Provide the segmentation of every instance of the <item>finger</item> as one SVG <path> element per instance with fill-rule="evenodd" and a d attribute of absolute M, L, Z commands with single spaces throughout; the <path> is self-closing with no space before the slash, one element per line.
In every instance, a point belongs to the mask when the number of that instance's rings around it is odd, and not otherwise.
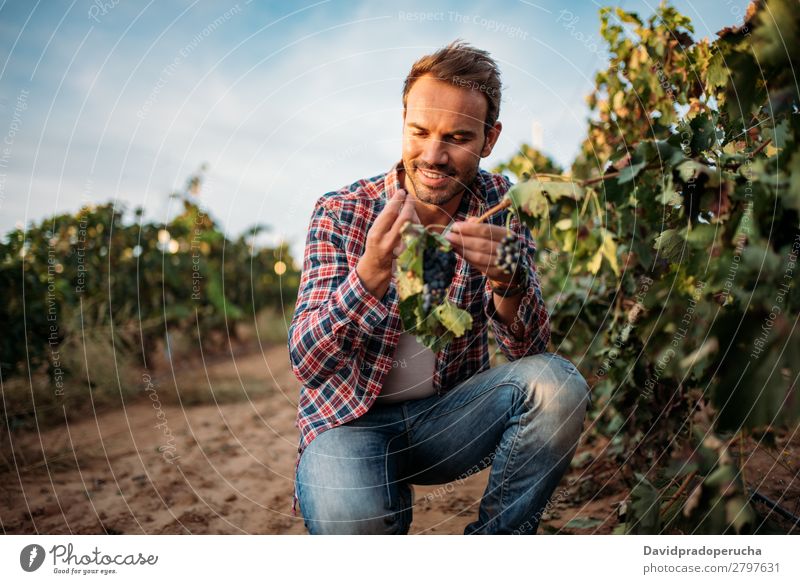
<path fill-rule="evenodd" d="M 450 232 L 476 237 L 481 237 L 495 241 L 499 241 L 508 234 L 510 230 L 502 226 L 462 221 L 458 221 L 453 224 Z"/>
<path fill-rule="evenodd" d="M 481 273 L 486 274 L 494 267 L 494 256 L 477 251 L 467 249 L 463 249 L 461 252 L 462 257 L 471 265 L 480 271 Z"/>
<path fill-rule="evenodd" d="M 392 253 L 395 258 L 399 257 L 407 248 L 406 243 L 402 237 L 401 237 L 394 248 L 392 249 Z"/>
<path fill-rule="evenodd" d="M 400 231 L 405 223 L 411 220 L 415 213 L 415 205 L 413 197 L 407 196 L 403 205 L 389 233 L 389 237 L 394 241 L 398 239 Z"/>
<path fill-rule="evenodd" d="M 416 210 L 416 205 L 413 205 L 413 212 L 412 216 L 411 221 L 418 224 L 422 222 L 420 220 Z"/>
<path fill-rule="evenodd" d="M 493 255 L 497 253 L 497 248 L 499 244 L 499 240 L 494 241 L 480 237 L 474 237 L 450 232 L 445 236 L 452 245 L 461 249 L 467 249 L 473 251 L 484 253 L 488 255 Z"/>
<path fill-rule="evenodd" d="M 376 230 L 379 233 L 386 233 L 393 225 L 407 197 L 406 190 L 399 189 L 394 195 L 385 205 L 383 209 L 373 223 L 372 229 Z"/>

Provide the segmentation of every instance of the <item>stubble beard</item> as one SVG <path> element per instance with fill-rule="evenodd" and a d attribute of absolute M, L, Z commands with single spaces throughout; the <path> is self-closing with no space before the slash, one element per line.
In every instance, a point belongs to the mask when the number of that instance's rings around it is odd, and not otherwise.
<path fill-rule="evenodd" d="M 440 172 L 444 172 L 450 175 L 449 183 L 445 189 L 435 189 L 427 186 L 416 180 L 417 167 L 415 161 L 411 160 L 408 164 L 404 163 L 406 174 L 412 184 L 416 198 L 421 202 L 432 205 L 441 206 L 448 203 L 466 188 L 471 185 L 477 175 L 479 163 L 464 174 L 460 175 L 451 172 L 452 169 L 430 169 Z"/>

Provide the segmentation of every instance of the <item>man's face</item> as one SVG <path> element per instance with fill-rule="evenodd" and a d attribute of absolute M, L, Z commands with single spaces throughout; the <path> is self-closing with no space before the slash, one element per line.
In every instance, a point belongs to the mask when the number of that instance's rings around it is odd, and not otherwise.
<path fill-rule="evenodd" d="M 499 122 L 486 133 L 483 127 L 488 107 L 487 98 L 482 93 L 424 75 L 414 83 L 407 96 L 403 135 L 403 164 L 417 199 L 424 203 L 443 206 L 471 184 L 477 173 L 481 157 L 489 156 L 502 128 Z"/>

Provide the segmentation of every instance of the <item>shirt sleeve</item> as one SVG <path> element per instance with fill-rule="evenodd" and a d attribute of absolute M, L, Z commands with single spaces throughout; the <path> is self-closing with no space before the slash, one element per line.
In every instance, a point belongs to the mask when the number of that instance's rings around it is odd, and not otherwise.
<path fill-rule="evenodd" d="M 522 340 L 518 340 L 513 334 L 510 326 L 504 323 L 497 317 L 491 287 L 487 279 L 484 291 L 484 309 L 493 331 L 500 350 L 507 359 L 511 361 L 530 355 L 546 352 L 551 332 L 549 315 L 542 297 L 537 271 L 535 266 L 536 246 L 528 228 L 519 222 L 516 216 L 512 216 L 511 227 L 522 243 L 521 253 L 525 258 L 527 266 L 528 286 L 521 299 L 517 315 L 523 329 Z"/>
<path fill-rule="evenodd" d="M 313 388 L 320 386 L 341 367 L 353 365 L 347 356 L 352 354 L 363 337 L 372 333 L 375 326 L 389 315 L 389 307 L 366 290 L 354 267 L 349 268 L 340 224 L 323 205 L 324 197 L 316 202 L 306 240 L 303 265 L 295 310 L 289 330 L 288 341 L 290 360 L 294 374 L 305 386 Z"/>

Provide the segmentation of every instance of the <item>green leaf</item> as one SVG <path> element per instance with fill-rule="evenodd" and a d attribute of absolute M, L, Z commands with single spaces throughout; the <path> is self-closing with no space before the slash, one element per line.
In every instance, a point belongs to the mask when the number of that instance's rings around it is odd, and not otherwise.
<path fill-rule="evenodd" d="M 765 127 L 763 131 L 764 137 L 767 139 L 771 139 L 772 143 L 771 145 L 780 150 L 786 148 L 788 142 L 792 140 L 792 136 L 789 121 L 788 119 L 783 119 L 773 127 Z"/>
<path fill-rule="evenodd" d="M 684 240 L 676 229 L 666 229 L 657 236 L 654 243 L 654 247 L 660 256 L 667 260 L 672 261 L 680 257 L 684 243 Z"/>
<path fill-rule="evenodd" d="M 541 188 L 551 203 L 555 203 L 562 198 L 567 198 L 575 200 L 582 200 L 584 193 L 583 187 L 572 181 L 545 181 L 541 183 Z"/>
<path fill-rule="evenodd" d="M 397 258 L 397 263 L 398 267 L 404 270 L 409 270 L 421 278 L 423 274 L 423 249 L 425 238 L 425 232 L 423 227 L 418 224 L 408 223 L 401 232 L 405 248 Z"/>
<path fill-rule="evenodd" d="M 730 465 L 719 465 L 704 481 L 704 485 L 713 489 L 719 489 L 725 487 L 730 483 L 736 479 L 736 470 Z"/>
<path fill-rule="evenodd" d="M 721 171 L 718 169 L 713 169 L 701 163 L 691 160 L 686 160 L 675 167 L 675 168 L 682 182 L 686 184 L 693 182 L 698 181 L 703 177 L 705 178 L 704 183 L 705 187 L 719 187 L 721 178 Z"/>
<path fill-rule="evenodd" d="M 709 60 L 706 76 L 706 83 L 709 93 L 713 94 L 717 88 L 726 86 L 729 75 L 727 68 L 725 65 L 724 58 L 722 51 L 717 49 Z"/>
<path fill-rule="evenodd" d="M 405 299 L 413 295 L 421 293 L 423 289 L 423 280 L 412 271 L 404 270 L 398 267 L 396 272 L 397 288 L 400 299 Z"/>
<path fill-rule="evenodd" d="M 756 312 L 748 312 L 745 318 L 730 322 L 719 333 L 721 337 L 729 339 L 729 354 L 722 357 L 722 363 L 711 366 L 722 372 L 721 378 L 714 388 L 713 401 L 719 409 L 719 425 L 722 430 L 737 430 L 741 427 L 753 428 L 782 423 L 790 423 L 800 417 L 800 400 L 792 396 L 793 387 L 789 372 L 795 370 L 800 359 L 800 330 L 791 328 L 785 315 L 779 314 L 773 321 L 770 317 L 767 310 Z M 726 321 L 718 319 L 718 323 L 725 325 Z"/>
<path fill-rule="evenodd" d="M 628 506 L 626 521 L 626 532 L 630 534 L 654 534 L 659 532 L 661 526 L 660 515 L 660 499 L 658 490 L 641 474 L 636 471 L 635 475 L 639 482 L 631 491 L 631 502 Z"/>
<path fill-rule="evenodd" d="M 601 248 L 596 251 L 592 258 L 587 264 L 587 269 L 591 274 L 596 275 L 599 271 L 602 263 L 603 253 Z"/>
<path fill-rule="evenodd" d="M 682 201 L 680 194 L 675 190 L 673 181 L 671 175 L 667 174 L 663 187 L 656 199 L 662 205 L 672 206 L 680 204 Z"/>
<path fill-rule="evenodd" d="M 689 124 L 692 130 L 691 148 L 693 152 L 701 152 L 709 149 L 717 142 L 716 123 L 712 116 L 706 114 L 702 114 L 694 117 Z"/>
<path fill-rule="evenodd" d="M 641 162 L 635 163 L 630 164 L 622 169 L 617 177 L 617 181 L 621 184 L 626 183 L 634 179 L 642 170 L 646 165 L 646 160 Z"/>
<path fill-rule="evenodd" d="M 623 9 L 618 7 L 614 9 L 617 16 L 621 21 L 625 23 L 638 25 L 640 27 L 644 25 L 641 20 L 636 13 L 623 11 Z"/>
<path fill-rule="evenodd" d="M 549 211 L 549 204 L 543 192 L 543 187 L 541 182 L 537 180 L 529 180 L 514 186 L 508 191 L 506 195 L 512 202 L 512 209 L 517 213 L 521 212 L 535 218 L 542 218 L 548 215 Z"/>
<path fill-rule="evenodd" d="M 767 243 L 762 241 L 755 241 L 749 243 L 742 251 L 741 255 L 744 265 L 748 267 L 754 273 L 777 273 L 781 266 L 781 257 L 773 251 Z"/>
<path fill-rule="evenodd" d="M 435 240 L 437 246 L 444 251 L 450 251 L 452 248 L 450 242 L 441 234 L 430 230 L 427 234 Z M 419 255 L 422 257 L 422 254 Z"/>
<path fill-rule="evenodd" d="M 243 317 L 244 313 L 241 308 L 226 298 L 223 292 L 222 282 L 218 273 L 212 273 L 207 276 L 207 287 L 208 297 L 215 309 L 224 314 L 231 320 L 237 320 Z"/>
<path fill-rule="evenodd" d="M 612 270 L 616 276 L 619 276 L 619 268 L 617 258 L 617 246 L 612 233 L 605 229 L 603 229 L 603 238 L 600 250 L 602 256 L 606 258 L 610 265 Z"/>
<path fill-rule="evenodd" d="M 446 329 L 453 333 L 454 337 L 460 337 L 468 330 L 472 328 L 472 317 L 470 313 L 458 307 L 446 299 L 442 304 L 438 306 L 434 309 L 433 313 Z"/>
<path fill-rule="evenodd" d="M 698 224 L 693 226 L 687 233 L 686 241 L 694 248 L 702 250 L 706 250 L 709 249 L 714 240 L 719 228 L 715 227 L 715 226 L 703 224 Z"/>
<path fill-rule="evenodd" d="M 404 328 L 407 331 L 415 331 L 422 324 L 422 320 L 419 318 L 418 307 L 419 302 L 417 296 L 412 296 L 405 299 L 400 300 L 399 305 L 399 311 Z"/>

